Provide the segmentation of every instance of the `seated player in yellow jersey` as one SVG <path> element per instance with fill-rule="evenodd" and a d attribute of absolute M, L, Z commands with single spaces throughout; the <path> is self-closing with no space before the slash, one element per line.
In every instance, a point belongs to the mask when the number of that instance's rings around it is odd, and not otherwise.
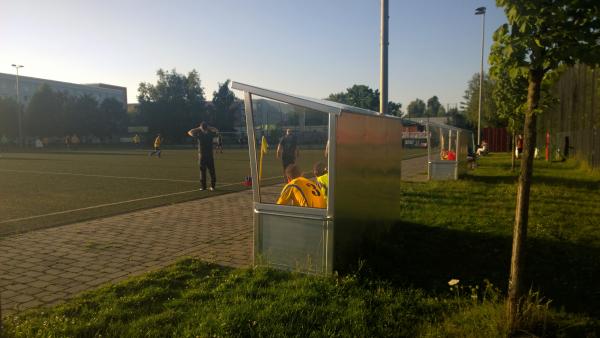
<path fill-rule="evenodd" d="M 317 162 L 313 167 L 313 173 L 315 177 L 317 184 L 318 187 L 320 188 L 321 192 L 325 199 L 327 199 L 328 193 L 328 174 L 327 169 L 324 163 L 322 162 Z"/>
<path fill-rule="evenodd" d="M 289 182 L 283 189 L 277 202 L 277 204 L 316 208 L 326 208 L 326 201 L 319 188 L 315 183 L 303 177 L 299 167 L 295 164 L 291 164 L 286 167 L 285 173 Z"/>

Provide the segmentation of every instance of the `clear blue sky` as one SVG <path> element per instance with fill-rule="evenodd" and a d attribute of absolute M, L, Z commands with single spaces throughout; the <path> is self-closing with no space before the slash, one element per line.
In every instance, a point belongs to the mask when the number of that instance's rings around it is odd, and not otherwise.
<path fill-rule="evenodd" d="M 26 65 L 20 72 L 24 75 L 80 83 L 104 82 L 128 87 L 129 102 L 135 102 L 139 82 L 155 82 L 157 68 L 176 69 L 180 72 L 198 70 L 209 100 L 218 83 L 228 79 L 312 97 L 322 98 L 333 92 L 339 92 L 356 83 L 378 88 L 379 65 L 379 0 L 191 0 L 151 1 L 85 0 L 20 0 L 2 2 L 0 13 L 0 72 L 13 73 L 12 62 Z M 443 104 L 460 102 L 468 80 L 479 70 L 481 39 L 481 17 L 473 15 L 475 7 L 486 6 L 486 61 L 494 30 L 505 21 L 504 13 L 490 0 L 390 0 L 389 95 L 391 100 L 398 101 L 405 107 L 417 97 L 425 100 L 435 94 Z"/>

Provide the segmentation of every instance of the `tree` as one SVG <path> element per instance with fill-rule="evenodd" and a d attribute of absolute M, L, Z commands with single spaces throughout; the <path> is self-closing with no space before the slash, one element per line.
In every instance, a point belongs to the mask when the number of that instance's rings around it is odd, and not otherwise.
<path fill-rule="evenodd" d="M 427 101 L 426 112 L 426 116 L 434 117 L 439 116 L 444 116 L 445 114 L 445 110 L 439 101 L 438 97 L 434 95 L 434 96 L 428 99 Z"/>
<path fill-rule="evenodd" d="M 411 102 L 410 102 L 407 108 L 407 113 L 408 117 L 415 118 L 420 117 L 424 117 L 426 112 L 426 107 L 425 102 L 418 98 Z"/>
<path fill-rule="evenodd" d="M 471 125 L 466 117 L 463 112 L 459 111 L 458 108 L 454 107 L 455 108 L 451 108 L 447 111 L 447 115 L 449 119 L 449 124 L 460 128 L 470 130 L 468 129 L 473 129 L 473 126 Z"/>
<path fill-rule="evenodd" d="M 11 138 L 16 138 L 18 135 L 18 106 L 16 100 L 11 97 L 4 98 L 0 97 L 0 137 L 5 136 Z"/>
<path fill-rule="evenodd" d="M 403 113 L 401 109 L 402 108 L 402 104 L 391 101 L 389 101 L 388 108 L 388 114 L 391 115 L 399 117 L 401 117 Z"/>
<path fill-rule="evenodd" d="M 484 74 L 483 81 L 483 102 L 481 110 L 481 127 L 503 127 L 506 125 L 506 121 L 498 116 L 496 112 L 497 109 L 492 96 L 492 92 L 495 85 L 493 80 L 489 78 L 489 74 Z M 475 73 L 469 81 L 467 89 L 464 96 L 463 108 L 469 121 L 472 125 L 477 126 L 479 118 L 479 96 L 480 78 L 479 73 Z"/>
<path fill-rule="evenodd" d="M 490 60 L 494 65 L 490 70 L 490 75 L 494 81 L 494 87 L 492 92 L 492 96 L 496 107 L 496 114 L 502 119 L 506 120 L 508 129 L 512 135 L 512 141 L 513 149 L 516 142 L 516 135 L 522 130 L 525 113 L 527 97 L 527 88 L 528 84 L 527 77 L 522 74 L 514 77 L 510 77 L 504 68 L 498 66 L 497 63 L 502 62 L 504 52 L 500 44 L 494 44 L 491 49 Z M 516 159 L 515 151 L 511 149 L 511 171 L 514 171 Z M 495 35 L 493 39 L 497 40 L 507 38 Z M 524 58 L 525 54 L 518 57 Z"/>
<path fill-rule="evenodd" d="M 346 92 L 330 94 L 327 100 L 342 103 L 360 108 L 368 109 L 374 111 L 379 111 L 379 105 L 380 95 L 378 89 L 374 90 L 365 85 L 356 85 L 356 84 L 351 87 L 346 89 Z M 402 116 L 401 108 L 402 104 L 389 101 L 388 104 L 388 115 Z"/>
<path fill-rule="evenodd" d="M 169 72 L 159 69 L 157 73 L 158 79 L 155 85 L 148 83 L 140 83 L 138 91 L 139 111 L 139 118 L 141 122 L 147 125 L 152 133 L 162 133 L 164 137 L 172 141 L 183 141 L 186 131 L 208 117 L 206 113 L 204 92 L 197 71 L 193 70 L 186 75 L 180 74 L 173 70 Z"/>
<path fill-rule="evenodd" d="M 24 117 L 24 135 L 32 137 L 49 136 L 61 136 L 64 132 L 64 111 L 63 107 L 64 103 L 64 95 L 53 91 L 48 85 L 44 84 L 39 90 L 34 93 L 27 107 Z"/>
<path fill-rule="evenodd" d="M 361 108 L 369 109 L 371 110 L 378 111 L 379 103 L 379 94 L 378 90 L 374 90 L 369 87 L 365 85 L 353 85 L 351 88 L 347 88 L 346 92 L 343 92 L 335 94 L 331 94 L 328 99 L 332 101 L 338 102 Z"/>
<path fill-rule="evenodd" d="M 493 67 L 502 67 L 512 79 L 526 74 L 528 83 L 524 125 L 524 146 L 518 183 L 516 207 L 507 309 L 511 334 L 518 330 L 520 312 L 519 303 L 522 296 L 522 282 L 521 277 L 523 269 L 524 247 L 527 231 L 530 191 L 536 135 L 536 115 L 540 113 L 540 100 L 542 92 L 542 83 L 546 75 L 554 71 L 563 64 L 572 64 L 579 62 L 598 64 L 600 59 L 600 2 L 593 0 L 497 0 L 498 6 L 504 7 L 508 22 L 498 28 L 494 35 L 495 39 L 494 48 L 501 50 L 500 57 L 490 59 Z"/>
<path fill-rule="evenodd" d="M 230 79 L 228 79 L 223 83 L 218 85 L 218 90 L 213 92 L 213 99 L 212 99 L 214 118 L 214 123 L 219 130 L 226 131 L 233 131 L 234 127 L 235 109 L 236 111 L 237 105 L 235 95 L 229 88 Z"/>
<path fill-rule="evenodd" d="M 99 111 L 102 117 L 103 126 L 105 130 L 104 136 L 119 134 L 126 131 L 127 124 L 128 118 L 126 110 L 121 102 L 113 98 L 109 98 L 102 101 L 99 107 Z"/>

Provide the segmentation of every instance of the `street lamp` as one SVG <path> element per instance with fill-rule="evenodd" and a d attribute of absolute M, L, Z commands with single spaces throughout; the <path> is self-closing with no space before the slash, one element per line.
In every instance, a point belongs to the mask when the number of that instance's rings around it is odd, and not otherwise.
<path fill-rule="evenodd" d="M 18 115 L 18 142 L 21 147 L 23 145 L 22 140 L 22 117 L 21 106 L 19 90 L 19 68 L 25 67 L 22 65 L 12 64 L 12 65 L 16 70 L 16 93 L 17 97 Z"/>
<path fill-rule="evenodd" d="M 380 97 L 379 114 L 387 114 L 388 110 L 388 56 L 389 34 L 389 0 L 381 0 L 381 14 L 380 47 Z"/>
<path fill-rule="evenodd" d="M 486 7 L 479 7 L 475 9 L 475 15 L 482 15 L 482 36 L 481 55 L 480 78 L 479 104 L 478 113 L 478 120 L 477 141 L 478 145 L 481 145 L 481 119 L 482 101 L 483 79 L 483 72 L 484 52 L 484 48 L 485 26 L 485 19 Z"/>

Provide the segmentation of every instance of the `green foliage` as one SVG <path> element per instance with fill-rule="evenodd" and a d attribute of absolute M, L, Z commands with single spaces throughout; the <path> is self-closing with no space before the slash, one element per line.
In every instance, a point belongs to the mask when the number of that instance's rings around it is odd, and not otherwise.
<path fill-rule="evenodd" d="M 408 104 L 407 109 L 407 117 L 415 118 L 416 117 L 423 117 L 425 116 L 426 108 L 425 102 L 418 98 Z"/>
<path fill-rule="evenodd" d="M 349 105 L 374 111 L 379 111 L 379 99 L 380 94 L 378 89 L 374 90 L 365 85 L 357 85 L 355 84 L 344 92 L 330 94 L 327 100 L 342 103 Z M 388 107 L 388 115 L 402 116 L 401 107 L 401 103 L 397 103 L 389 100 Z"/>
<path fill-rule="evenodd" d="M 438 97 L 434 95 L 434 96 L 428 99 L 427 102 L 426 113 L 425 111 L 426 116 L 435 117 L 441 116 L 445 116 L 446 113 L 444 108 L 439 101 Z"/>
<path fill-rule="evenodd" d="M 63 136 L 67 134 L 92 135 L 99 137 L 107 137 L 113 135 L 117 135 L 125 130 L 128 119 L 122 103 L 112 98 L 104 100 L 100 103 L 93 97 L 88 95 L 78 96 L 70 96 L 60 92 L 55 92 L 49 86 L 43 85 L 31 98 L 23 117 L 24 135 L 32 137 Z"/>
<path fill-rule="evenodd" d="M 473 127 L 468 120 L 465 114 L 455 107 L 456 108 L 451 108 L 447 111 L 447 115 L 449 119 L 449 124 L 457 127 L 469 130 L 469 129 L 473 129 Z"/>
<path fill-rule="evenodd" d="M 43 85 L 32 97 L 27 107 L 24 117 L 24 125 L 25 135 L 36 137 L 47 136 L 57 136 L 65 134 L 61 124 L 63 116 L 64 95 L 55 92 L 47 85 Z"/>
<path fill-rule="evenodd" d="M 212 106 L 213 122 L 218 129 L 222 131 L 232 131 L 234 128 L 235 111 L 239 109 L 240 102 L 236 100 L 235 95 L 229 88 L 230 79 L 219 85 L 218 90 L 213 92 Z"/>
<path fill-rule="evenodd" d="M 500 27 L 495 33 L 500 36 L 497 40 L 507 42 L 504 49 L 505 63 L 512 65 L 508 70 L 511 77 L 516 77 L 523 71 L 538 69 L 545 72 L 553 70 L 562 64 L 573 64 L 578 61 L 595 64 L 600 63 L 600 46 L 597 42 L 600 38 L 600 4 L 593 0 L 547 0 L 537 1 L 497 0 L 498 6 L 504 7 L 508 22 Z"/>
<path fill-rule="evenodd" d="M 497 108 L 492 95 L 493 90 L 495 87 L 495 82 L 490 78 L 488 74 L 484 74 L 483 81 L 483 99 L 481 111 L 481 128 L 490 127 L 503 127 L 507 124 L 505 119 L 497 114 Z M 479 115 L 479 99 L 480 77 L 479 73 L 475 73 L 469 81 L 463 97 L 464 101 L 462 104 L 467 118 L 471 125 L 477 126 Z"/>
<path fill-rule="evenodd" d="M 16 138 L 18 135 L 18 106 L 16 100 L 11 97 L 5 97 L 7 98 L 0 97 L 0 137 L 5 136 L 9 138 Z"/>
<path fill-rule="evenodd" d="M 205 99 L 198 72 L 194 70 L 185 75 L 177 73 L 175 69 L 171 71 L 165 71 L 160 68 L 157 72 L 158 79 L 156 84 L 140 83 L 138 91 L 139 111 L 138 120 L 143 124 L 149 127 L 151 133 L 161 133 L 168 142 L 180 142 L 184 140 L 188 130 L 208 118 L 205 106 Z"/>

